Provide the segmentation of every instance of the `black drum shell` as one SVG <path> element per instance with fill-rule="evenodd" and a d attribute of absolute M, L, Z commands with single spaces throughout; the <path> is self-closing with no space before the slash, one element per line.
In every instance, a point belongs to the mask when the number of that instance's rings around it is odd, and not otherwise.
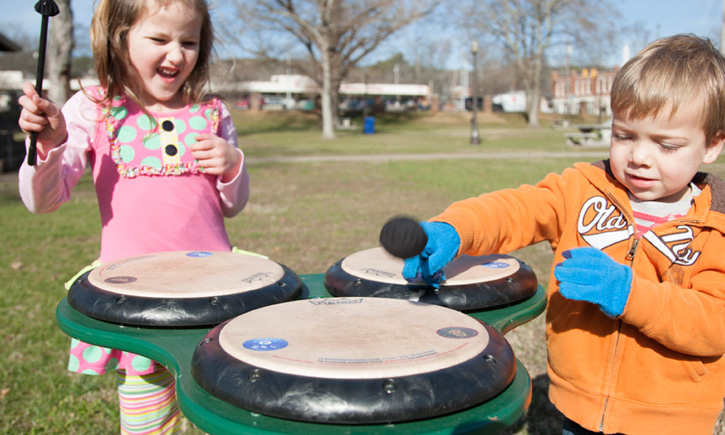
<path fill-rule="evenodd" d="M 70 306 L 82 313 L 92 318 L 118 324 L 155 327 L 191 327 L 214 326 L 251 310 L 278 303 L 290 301 L 300 297 L 304 286 L 300 278 L 288 267 L 280 265 L 284 271 L 283 277 L 275 284 L 257 289 L 233 294 L 192 298 L 154 298 L 134 296 L 102 290 L 91 284 L 88 279 L 89 271 L 77 279 L 70 288 L 67 299 Z"/>
<path fill-rule="evenodd" d="M 518 260 L 520 267 L 518 271 L 511 276 L 490 281 L 478 283 L 452 286 L 442 285 L 439 289 L 423 284 L 412 284 L 404 285 L 375 281 L 355 276 L 345 271 L 342 267 L 343 258 L 330 267 L 324 276 L 324 285 L 330 294 L 339 297 L 374 297 L 409 300 L 442 306 L 460 311 L 477 310 L 505 306 L 525 300 L 532 296 L 536 293 L 538 283 L 537 278 L 530 266 Z"/>
<path fill-rule="evenodd" d="M 246 410 L 278 418 L 308 422 L 351 425 L 366 424 L 380 424 L 418 420 L 452 413 L 478 405 L 494 397 L 510 385 L 516 374 L 516 365 L 513 351 L 501 333 L 488 325 L 484 326 L 490 337 L 488 345 L 481 354 L 455 366 L 422 374 L 381 379 L 330 379 L 287 374 L 256 367 L 232 357 L 219 345 L 219 335 L 226 322 L 211 330 L 196 348 L 191 363 L 192 377 L 203 389 L 218 398 Z"/>

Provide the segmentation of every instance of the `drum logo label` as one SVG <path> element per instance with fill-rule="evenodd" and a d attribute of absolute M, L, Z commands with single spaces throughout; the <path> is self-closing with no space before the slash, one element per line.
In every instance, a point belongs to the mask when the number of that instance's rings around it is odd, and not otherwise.
<path fill-rule="evenodd" d="M 186 253 L 186 256 L 196 258 L 200 258 L 212 256 L 213 254 L 212 252 L 204 251 L 194 251 Z"/>
<path fill-rule="evenodd" d="M 308 301 L 315 305 L 329 305 L 352 304 L 357 304 L 363 302 L 363 298 L 322 298 L 318 299 L 312 299 Z"/>
<path fill-rule="evenodd" d="M 104 280 L 104 282 L 111 284 L 128 284 L 137 281 L 137 278 L 130 276 L 117 276 L 115 277 L 110 277 Z"/>
<path fill-rule="evenodd" d="M 461 339 L 465 339 L 474 337 L 478 335 L 478 331 L 470 328 L 462 327 L 445 327 L 447 328 L 442 328 L 436 331 L 438 335 L 447 338 Z"/>
<path fill-rule="evenodd" d="M 372 268 L 367 268 L 365 269 L 361 269 L 361 272 L 367 275 L 380 276 L 384 276 L 389 278 L 393 278 L 397 275 L 394 273 L 376 269 Z"/>
<path fill-rule="evenodd" d="M 257 338 L 248 340 L 243 343 L 243 347 L 250 350 L 257 351 L 272 351 L 282 349 L 288 346 L 288 342 L 284 339 L 272 338 Z"/>
<path fill-rule="evenodd" d="M 260 272 L 252 275 L 242 280 L 242 281 L 250 284 L 254 282 L 255 281 L 264 281 L 265 279 L 270 277 L 271 273 L 268 272 L 264 273 Z"/>
<path fill-rule="evenodd" d="M 495 269 L 503 269 L 509 267 L 508 263 L 497 261 L 493 261 L 495 262 L 485 263 L 481 265 L 484 267 Z"/>

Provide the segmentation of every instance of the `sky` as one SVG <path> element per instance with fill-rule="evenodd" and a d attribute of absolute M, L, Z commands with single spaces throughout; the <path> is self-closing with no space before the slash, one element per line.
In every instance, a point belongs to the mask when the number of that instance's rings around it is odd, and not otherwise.
<path fill-rule="evenodd" d="M 640 23 L 648 35 L 650 40 L 678 33 L 692 33 L 718 40 L 722 19 L 723 0 L 612 0 L 619 8 L 622 14 L 622 21 L 631 24 Z M 3 16 L 11 19 L 4 19 L 0 15 L 0 30 L 7 36 L 12 37 L 19 32 L 33 36 L 39 34 L 41 17 L 33 8 L 37 0 L 2 0 Z M 88 26 L 92 15 L 93 0 L 71 0 L 75 22 Z M 398 40 L 392 39 L 375 54 L 384 60 L 399 51 L 403 51 L 404 39 Z M 220 16 L 225 9 L 230 7 L 232 0 L 215 0 L 216 7 L 213 13 Z M 623 41 L 630 44 L 631 55 L 641 48 L 641 43 L 635 40 L 629 42 L 624 34 Z M 455 55 L 450 58 L 454 61 L 461 56 Z"/>

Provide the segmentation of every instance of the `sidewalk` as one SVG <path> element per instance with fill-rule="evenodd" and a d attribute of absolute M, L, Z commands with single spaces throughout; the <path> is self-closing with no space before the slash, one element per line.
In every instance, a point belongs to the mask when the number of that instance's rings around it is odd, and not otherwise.
<path fill-rule="evenodd" d="M 250 164 L 259 163 L 292 163 L 315 162 L 382 162 L 402 160 L 447 160 L 470 159 L 517 159 L 581 157 L 582 159 L 601 158 L 606 158 L 609 154 L 608 150 L 600 151 L 576 152 L 504 152 L 482 153 L 447 153 L 425 154 L 382 154 L 360 155 L 339 155 L 275 157 L 247 157 L 245 162 Z"/>

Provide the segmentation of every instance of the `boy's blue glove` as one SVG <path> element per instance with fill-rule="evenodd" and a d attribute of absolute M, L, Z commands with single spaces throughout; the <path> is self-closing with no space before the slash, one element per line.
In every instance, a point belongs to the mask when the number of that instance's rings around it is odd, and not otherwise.
<path fill-rule="evenodd" d="M 456 257 L 461 243 L 460 238 L 456 231 L 450 224 L 439 222 L 421 222 L 420 224 L 424 230 L 428 238 L 428 242 L 423 250 L 419 255 L 405 259 L 404 267 L 402 272 L 405 279 L 411 282 L 422 279 L 428 284 L 438 288 L 440 282 L 446 279 L 442 269 L 446 265 Z"/>
<path fill-rule="evenodd" d="M 585 247 L 566 251 L 562 254 L 567 260 L 555 266 L 554 275 L 560 283 L 560 291 L 563 296 L 570 299 L 595 303 L 608 316 L 614 318 L 622 314 L 630 293 L 633 274 L 630 267 L 617 263 L 606 254 L 595 248 Z"/>

